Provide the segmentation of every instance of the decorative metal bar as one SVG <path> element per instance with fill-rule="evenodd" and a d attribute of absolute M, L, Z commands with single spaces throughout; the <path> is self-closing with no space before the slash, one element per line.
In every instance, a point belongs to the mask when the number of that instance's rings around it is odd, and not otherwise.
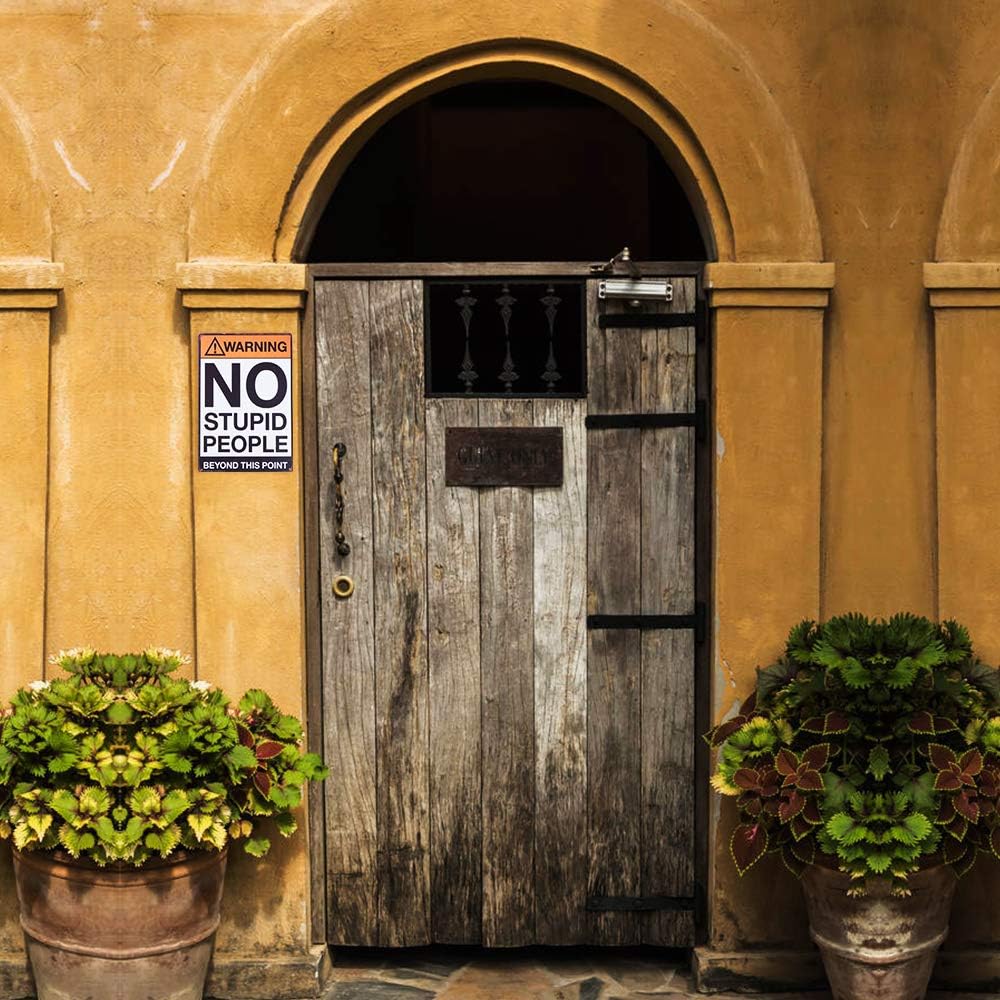
<path fill-rule="evenodd" d="M 510 322 L 512 314 L 512 307 L 517 301 L 509 292 L 509 286 L 504 282 L 501 295 L 495 300 L 500 307 L 500 312 L 504 327 L 506 351 L 502 370 L 498 377 L 504 385 L 506 393 L 513 393 L 513 382 L 519 378 L 513 362 L 510 344 Z"/>
<path fill-rule="evenodd" d="M 688 327 L 696 326 L 697 315 L 694 311 L 687 313 L 619 313 L 609 314 L 605 313 L 598 316 L 598 328 L 603 329 L 662 329 Z"/>
<path fill-rule="evenodd" d="M 558 305 L 562 302 L 561 298 L 555 295 L 553 285 L 547 285 L 546 295 L 539 299 L 544 308 L 545 315 L 548 322 L 549 336 L 549 351 L 545 369 L 541 376 L 542 380 L 546 382 L 547 393 L 555 393 L 555 383 L 563 378 L 558 370 L 554 350 L 554 326 Z"/>
<path fill-rule="evenodd" d="M 623 896 L 588 896 L 585 909 L 592 912 L 609 911 L 690 911 L 695 909 L 695 897 L 675 897 L 662 895 L 633 897 Z"/>
<path fill-rule="evenodd" d="M 471 296 L 469 285 L 464 285 L 462 291 L 462 295 L 454 301 L 459 307 L 465 333 L 465 345 L 464 356 L 458 378 L 465 386 L 465 392 L 470 395 L 473 390 L 473 384 L 479 377 L 475 369 L 470 350 L 470 325 L 474 307 L 478 300 Z"/>

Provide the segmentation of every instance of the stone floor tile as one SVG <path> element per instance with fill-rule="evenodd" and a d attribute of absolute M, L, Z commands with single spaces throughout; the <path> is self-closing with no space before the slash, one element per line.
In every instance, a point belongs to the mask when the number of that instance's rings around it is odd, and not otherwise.
<path fill-rule="evenodd" d="M 512 962 L 474 962 L 451 977 L 437 994 L 438 1000 L 579 1000 L 579 990 L 574 986 L 557 986 L 552 983 L 550 974 L 535 965 L 516 961 Z"/>
<path fill-rule="evenodd" d="M 585 980 L 579 984 L 579 1000 L 599 1000 L 605 991 L 606 982 L 597 976 L 593 976 Z"/>
<path fill-rule="evenodd" d="M 329 1000 L 433 1000 L 435 994 L 431 991 L 404 985 L 368 980 L 356 980 L 356 981 L 338 983 L 329 994 Z"/>
<path fill-rule="evenodd" d="M 676 966 L 652 960 L 647 961 L 632 959 L 617 960 L 606 963 L 606 974 L 627 991 L 665 992 L 673 979 L 676 971 Z"/>

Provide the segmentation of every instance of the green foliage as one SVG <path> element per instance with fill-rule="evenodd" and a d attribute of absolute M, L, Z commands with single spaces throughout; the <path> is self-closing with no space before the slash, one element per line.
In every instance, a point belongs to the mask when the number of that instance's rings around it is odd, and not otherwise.
<path fill-rule="evenodd" d="M 103 864 L 138 864 L 182 850 L 223 850 L 231 840 L 243 840 L 246 852 L 259 858 L 267 852 L 270 842 L 257 831 L 269 818 L 282 836 L 292 836 L 298 825 L 290 812 L 299 806 L 305 781 L 324 779 L 327 773 L 318 755 L 301 752 L 302 727 L 296 718 L 283 714 L 263 691 L 249 690 L 235 707 L 212 685 L 173 676 L 183 661 L 179 654 L 157 648 L 122 656 L 75 648 L 52 659 L 68 676 L 23 687 L 0 713 L 0 838 L 11 838 L 19 850 L 58 850 Z"/>
<path fill-rule="evenodd" d="M 783 658 L 758 672 L 756 691 L 738 715 L 716 727 L 706 738 L 719 751 L 712 786 L 722 794 L 736 797 L 740 820 L 731 840 L 731 852 L 741 875 L 766 853 L 780 853 L 787 867 L 798 875 L 810 863 L 833 865 L 857 879 L 859 893 L 870 877 L 891 878 L 897 891 L 905 894 L 907 876 L 923 867 L 947 861 L 962 875 L 980 853 L 1000 857 L 1000 672 L 975 659 L 967 630 L 952 620 L 939 624 L 908 613 L 874 621 L 854 612 L 820 624 L 807 620 L 791 629 Z"/>

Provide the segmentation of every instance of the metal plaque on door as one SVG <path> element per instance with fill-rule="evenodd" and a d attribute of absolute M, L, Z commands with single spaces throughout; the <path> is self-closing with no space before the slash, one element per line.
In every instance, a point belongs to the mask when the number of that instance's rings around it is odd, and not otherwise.
<path fill-rule="evenodd" d="M 563 486 L 563 435 L 561 427 L 515 427 L 511 428 L 447 427 L 445 439 L 445 481 L 448 486 L 486 487 L 491 486 Z"/>

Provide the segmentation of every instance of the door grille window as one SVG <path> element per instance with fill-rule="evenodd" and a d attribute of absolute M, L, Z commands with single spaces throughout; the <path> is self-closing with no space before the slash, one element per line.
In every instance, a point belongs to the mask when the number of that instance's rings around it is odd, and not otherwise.
<path fill-rule="evenodd" d="M 428 396 L 517 397 L 583 397 L 586 393 L 586 337 L 583 281 L 513 280 L 452 280 L 428 281 L 425 288 L 426 390 Z"/>

